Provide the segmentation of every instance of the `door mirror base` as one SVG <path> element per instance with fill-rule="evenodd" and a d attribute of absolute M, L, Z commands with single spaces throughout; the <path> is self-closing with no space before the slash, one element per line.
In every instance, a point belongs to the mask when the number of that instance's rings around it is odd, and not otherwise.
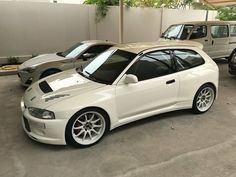
<path fill-rule="evenodd" d="M 132 74 L 128 74 L 125 76 L 124 83 L 127 84 L 138 83 L 138 79 L 137 76 L 136 76 Z"/>
<path fill-rule="evenodd" d="M 97 55 L 93 53 L 84 53 L 82 56 L 83 60 L 86 61 L 90 59 L 95 57 Z"/>

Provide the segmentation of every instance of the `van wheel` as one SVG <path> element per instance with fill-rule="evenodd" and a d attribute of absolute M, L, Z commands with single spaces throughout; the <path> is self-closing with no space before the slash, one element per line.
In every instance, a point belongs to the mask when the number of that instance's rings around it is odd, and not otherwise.
<path fill-rule="evenodd" d="M 198 113 L 197 114 L 206 112 L 210 109 L 214 102 L 216 93 L 215 88 L 210 84 L 206 84 L 202 86 L 201 86 L 197 92 L 194 98 L 192 109 L 194 113 Z"/>
<path fill-rule="evenodd" d="M 236 50 L 234 50 L 231 55 L 228 61 L 231 62 L 234 60 L 235 60 L 236 56 Z"/>

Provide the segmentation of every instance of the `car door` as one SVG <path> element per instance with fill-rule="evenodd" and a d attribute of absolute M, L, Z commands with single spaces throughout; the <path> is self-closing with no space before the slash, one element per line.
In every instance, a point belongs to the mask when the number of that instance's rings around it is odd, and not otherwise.
<path fill-rule="evenodd" d="M 209 54 L 210 57 L 215 58 L 219 58 L 229 56 L 229 32 L 228 25 L 212 25 L 210 26 L 211 36 L 211 41 L 208 54 Z"/>
<path fill-rule="evenodd" d="M 191 105 L 195 94 L 196 94 L 196 90 L 205 82 L 203 80 L 204 76 L 207 76 L 208 71 L 201 67 L 205 62 L 203 58 L 195 51 L 191 49 L 176 49 L 172 51 L 175 61 L 177 73 L 179 77 L 179 81 L 180 85 L 179 87 L 178 102 L 180 107 L 181 105 L 185 107 Z M 208 81 L 207 77 L 206 79 L 205 77 L 206 82 Z"/>
<path fill-rule="evenodd" d="M 79 56 L 75 59 L 74 65 L 76 68 L 81 66 L 85 66 L 86 65 L 90 62 L 99 54 L 103 52 L 109 48 L 111 47 L 111 45 L 97 44 L 92 46 L 86 50 Z"/>
<path fill-rule="evenodd" d="M 191 36 L 190 34 L 189 40 L 195 41 L 201 43 L 203 46 L 203 50 L 207 53 L 209 52 L 210 38 L 211 38 L 210 33 L 207 33 L 208 29 L 207 31 L 207 26 L 205 25 L 196 25 L 192 31 Z"/>
<path fill-rule="evenodd" d="M 118 116 L 119 119 L 126 119 L 132 117 L 135 119 L 133 116 L 139 116 L 143 114 L 157 111 L 171 106 L 175 104 L 177 99 L 179 84 L 179 80 L 177 75 L 173 71 L 173 63 L 171 58 L 170 51 L 166 50 L 161 51 L 156 51 L 145 54 L 132 65 L 126 74 L 132 74 L 138 77 L 138 83 L 130 84 L 125 84 L 122 79 L 121 79 L 116 88 L 116 101 Z"/>

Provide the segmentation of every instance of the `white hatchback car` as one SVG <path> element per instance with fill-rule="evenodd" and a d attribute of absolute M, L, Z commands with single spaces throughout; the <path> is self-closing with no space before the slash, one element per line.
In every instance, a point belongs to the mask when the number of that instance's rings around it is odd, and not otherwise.
<path fill-rule="evenodd" d="M 77 146 L 89 146 L 98 142 L 106 132 L 124 124 L 158 114 L 175 110 L 192 108 L 195 113 L 203 113 L 210 109 L 217 95 L 218 87 L 218 77 L 219 73 L 218 68 L 214 61 L 198 47 L 198 44 L 191 42 L 172 42 L 144 43 L 118 45 L 109 49 L 97 57 L 88 65 L 83 70 L 79 69 L 74 69 L 62 72 L 38 81 L 27 89 L 22 99 L 21 104 L 23 115 L 23 126 L 27 134 L 33 139 L 40 142 L 52 144 L 69 144 Z"/>

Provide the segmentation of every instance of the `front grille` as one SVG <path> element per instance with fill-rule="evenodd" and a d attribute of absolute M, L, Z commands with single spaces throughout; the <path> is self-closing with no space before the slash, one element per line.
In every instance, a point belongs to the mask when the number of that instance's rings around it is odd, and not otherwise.
<path fill-rule="evenodd" d="M 46 81 L 42 81 L 44 82 L 39 83 L 39 86 L 43 93 L 48 93 L 53 91 Z"/>
<path fill-rule="evenodd" d="M 30 126 L 28 121 L 24 116 L 23 118 L 25 127 L 28 132 L 31 132 Z"/>

